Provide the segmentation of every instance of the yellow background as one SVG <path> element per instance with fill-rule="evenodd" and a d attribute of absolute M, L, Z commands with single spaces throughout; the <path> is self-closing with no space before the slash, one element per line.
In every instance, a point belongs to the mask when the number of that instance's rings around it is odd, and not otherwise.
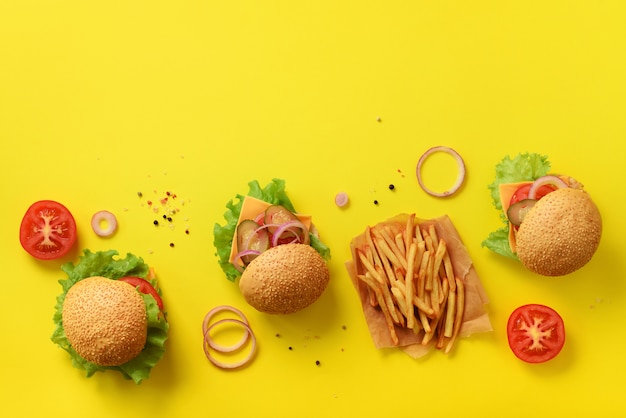
<path fill-rule="evenodd" d="M 422 415 L 515 416 L 616 416 L 624 413 L 625 331 L 623 179 L 626 96 L 626 3 L 619 1 L 386 1 L 19 1 L 0 2 L 0 180 L 3 208 L 0 224 L 3 267 L 0 406 L 3 416 L 152 416 L 245 416 L 273 417 Z M 488 295 L 493 331 L 461 340 L 452 354 L 434 353 L 417 361 L 396 350 L 375 350 L 343 263 L 349 258 L 349 241 L 366 227 L 401 212 L 415 212 L 424 219 L 448 213 L 465 241 Z M 87 379 L 49 339 L 62 262 L 76 261 L 81 249 L 133 252 L 157 269 L 171 326 L 166 356 L 139 387 L 110 372 Z M 262 315 L 245 304 L 236 285 L 225 279 L 214 256 L 212 225 L 222 222 L 226 203 L 256 178 L 264 185 L 273 177 L 284 179 L 296 209 L 313 215 L 323 239 L 332 248 L 331 283 L 321 299 L 302 313 L 282 317 Z M 554 171 L 570 174 L 583 182 L 602 211 L 605 228 L 599 251 L 584 269 L 562 278 L 541 278 L 479 246 L 483 239 L 501 224 L 486 187 L 493 179 L 495 165 L 502 157 L 528 151 L 549 155 Z M 222 303 L 243 308 L 257 334 L 260 346 L 254 362 L 247 369 L 225 372 L 215 368 L 204 358 L 200 326 L 205 312 Z M 505 327 L 509 312 L 525 303 L 544 303 L 562 313 L 568 337 L 561 355 L 547 364 L 528 365 L 514 358 L 507 345 Z M 39 199 L 57 199 L 73 211 L 80 235 L 76 251 L 61 261 L 39 262 L 25 254 L 18 241 L 19 222 L 28 205 Z M 446 200 L 429 197 L 418 186 L 414 170 L 420 154 L 433 145 L 452 146 L 464 157 L 468 172 L 465 185 L 457 195 Z M 177 193 L 180 209 L 172 228 L 151 225 L 155 217 L 145 202 L 168 191 Z M 115 212 L 121 226 L 111 239 L 98 238 L 88 225 L 92 214 L 102 208 Z M 456 175 L 453 162 L 440 157 L 425 169 L 430 183 L 442 188 Z M 350 194 L 351 206 L 341 211 L 332 201 L 339 190 Z"/>

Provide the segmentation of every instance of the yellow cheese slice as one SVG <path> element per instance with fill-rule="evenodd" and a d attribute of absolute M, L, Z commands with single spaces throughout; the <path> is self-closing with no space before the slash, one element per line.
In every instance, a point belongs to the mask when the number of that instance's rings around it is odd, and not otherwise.
<path fill-rule="evenodd" d="M 248 196 L 245 196 L 243 202 L 239 218 L 237 224 L 238 225 L 244 220 L 249 219 L 254 220 L 270 206 L 272 206 L 272 204 L 256 198 Z M 299 220 L 310 230 L 312 224 L 310 215 L 295 213 Z M 229 262 L 233 263 L 238 252 L 236 234 L 233 238 Z"/>

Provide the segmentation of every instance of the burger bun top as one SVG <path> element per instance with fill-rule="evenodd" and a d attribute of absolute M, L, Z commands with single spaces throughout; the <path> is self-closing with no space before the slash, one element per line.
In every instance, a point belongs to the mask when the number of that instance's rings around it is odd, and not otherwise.
<path fill-rule="evenodd" d="M 275 314 L 291 314 L 306 308 L 319 298 L 329 283 L 329 271 L 324 260 L 317 251 L 307 244 L 283 244 L 268 249 L 251 261 L 244 271 L 239 282 L 240 289 L 246 301 L 253 307 L 261 312 Z"/>
<path fill-rule="evenodd" d="M 516 234 L 517 255 L 524 266 L 535 273 L 546 276 L 561 276 L 574 272 L 587 264 L 595 253 L 599 245 L 602 232 L 602 220 L 599 210 L 586 191 L 575 188 L 563 188 L 554 191 L 541 198 L 526 215 Z"/>
<path fill-rule="evenodd" d="M 127 283 L 99 276 L 95 276 L 78 281 L 67 292 L 62 307 L 62 320 L 65 333 L 70 344 L 78 354 L 86 360 L 100 366 L 119 366 L 135 358 L 144 348 L 147 338 L 147 316 L 145 302 L 136 289 Z"/>

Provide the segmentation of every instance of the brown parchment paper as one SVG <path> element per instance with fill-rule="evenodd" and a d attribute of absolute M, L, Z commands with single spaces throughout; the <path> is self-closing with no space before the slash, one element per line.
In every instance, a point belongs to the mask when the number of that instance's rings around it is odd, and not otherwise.
<path fill-rule="evenodd" d="M 465 289 L 465 307 L 462 325 L 458 337 L 466 337 L 474 333 L 492 331 L 492 326 L 484 306 L 488 303 L 488 299 L 468 252 L 450 218 L 445 215 L 434 219 L 426 220 L 415 218 L 415 224 L 428 228 L 430 224 L 434 224 L 438 236 L 446 241 L 456 276 L 464 281 Z M 366 244 L 365 232 L 351 240 L 352 259 L 345 263 L 353 284 L 361 301 L 363 312 L 375 347 L 380 348 L 397 347 L 401 349 L 413 358 L 418 358 L 425 355 L 432 348 L 433 343 L 426 345 L 421 344 L 424 331 L 415 334 L 412 329 L 396 326 L 396 331 L 399 342 L 397 346 L 393 343 L 383 314 L 379 308 L 372 306 L 369 300 L 367 286 L 356 275 L 366 273 L 360 261 L 356 249 Z M 408 214 L 400 214 L 381 223 L 381 224 L 400 223 L 403 230 L 409 216 Z"/>

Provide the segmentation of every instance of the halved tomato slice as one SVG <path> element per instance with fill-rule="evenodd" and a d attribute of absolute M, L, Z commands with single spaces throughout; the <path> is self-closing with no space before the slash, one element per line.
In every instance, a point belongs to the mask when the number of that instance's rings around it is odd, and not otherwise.
<path fill-rule="evenodd" d="M 44 260 L 56 259 L 62 257 L 69 252 L 75 243 L 77 234 L 75 221 L 72 215 L 68 209 L 60 203 L 50 200 L 43 200 L 34 203 L 29 207 L 21 222 L 20 229 L 20 242 L 23 248 L 31 255 L 36 258 Z"/>
<path fill-rule="evenodd" d="M 550 307 L 538 304 L 527 304 L 519 307 L 510 315 L 507 326 L 507 332 L 509 345 L 514 354 L 520 359 L 529 363 L 541 363 L 550 360 L 560 353 L 565 341 L 565 332 L 564 323 L 560 315 Z"/>
<path fill-rule="evenodd" d="M 160 310 L 163 310 L 163 304 L 162 300 L 160 296 L 156 290 L 151 284 L 148 280 L 138 277 L 131 276 L 127 276 L 119 279 L 119 280 L 127 283 L 138 289 L 139 292 L 150 295 L 154 298 Z"/>

